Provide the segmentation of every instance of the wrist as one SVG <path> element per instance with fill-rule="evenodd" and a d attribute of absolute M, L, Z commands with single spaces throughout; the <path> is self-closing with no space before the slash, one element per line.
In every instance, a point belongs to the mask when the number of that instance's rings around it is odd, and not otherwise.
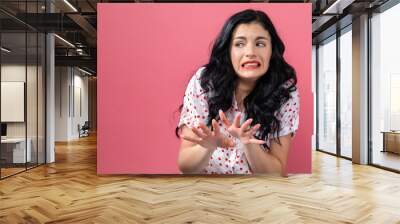
<path fill-rule="evenodd" d="M 210 145 L 206 146 L 201 146 L 204 148 L 209 152 L 211 153 L 217 149 L 217 148 L 216 144 L 215 146 L 213 145 Z"/>
<path fill-rule="evenodd" d="M 246 147 L 247 146 L 255 145 L 255 144 L 250 142 L 249 139 L 245 139 L 239 138 L 239 139 L 242 144 L 242 145 Z"/>

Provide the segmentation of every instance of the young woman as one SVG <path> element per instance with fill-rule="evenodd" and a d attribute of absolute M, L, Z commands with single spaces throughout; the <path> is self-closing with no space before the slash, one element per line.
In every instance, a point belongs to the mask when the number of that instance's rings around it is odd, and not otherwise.
<path fill-rule="evenodd" d="M 246 10 L 235 14 L 228 19 L 214 44 L 208 64 L 198 70 L 188 84 L 181 109 L 181 117 L 176 132 L 181 138 L 181 143 L 178 161 L 179 168 L 182 173 L 234 174 L 269 173 L 279 173 L 286 177 L 287 158 L 293 136 L 298 127 L 299 98 L 296 86 L 297 80 L 294 69 L 287 63 L 283 57 L 285 47 L 268 16 L 262 11 Z"/>

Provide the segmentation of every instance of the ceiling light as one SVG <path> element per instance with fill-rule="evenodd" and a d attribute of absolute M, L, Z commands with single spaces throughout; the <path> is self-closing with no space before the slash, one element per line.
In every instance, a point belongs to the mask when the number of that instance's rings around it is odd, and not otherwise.
<path fill-rule="evenodd" d="M 72 4 L 67 1 L 69 0 L 64 0 L 64 1 L 73 11 L 78 12 L 78 11 Z"/>
<path fill-rule="evenodd" d="M 346 8 L 354 2 L 356 0 L 337 0 L 326 9 L 324 11 L 322 14 L 326 15 L 327 14 L 342 14 L 344 9 Z"/>
<path fill-rule="evenodd" d="M 1 46 L 1 51 L 3 51 L 7 53 L 10 53 L 12 51 L 6 48 L 2 47 Z"/>
<path fill-rule="evenodd" d="M 78 71 L 79 70 L 84 73 L 89 75 L 92 76 L 93 74 L 89 72 L 78 67 Z"/>
<path fill-rule="evenodd" d="M 74 48 L 75 48 L 75 45 L 74 45 L 65 39 L 60 36 L 56 34 L 53 35 L 68 45 Z"/>

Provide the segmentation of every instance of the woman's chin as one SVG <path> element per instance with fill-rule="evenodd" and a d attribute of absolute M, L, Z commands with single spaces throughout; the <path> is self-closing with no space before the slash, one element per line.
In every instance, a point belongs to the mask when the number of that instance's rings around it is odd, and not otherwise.
<path fill-rule="evenodd" d="M 239 78 L 244 80 L 251 81 L 256 81 L 265 73 L 261 71 L 253 71 L 245 70 L 247 71 L 242 71 L 238 74 Z"/>

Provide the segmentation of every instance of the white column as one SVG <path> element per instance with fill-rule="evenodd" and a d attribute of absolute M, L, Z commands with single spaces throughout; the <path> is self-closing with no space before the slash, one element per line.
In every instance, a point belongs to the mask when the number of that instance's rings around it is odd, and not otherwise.
<path fill-rule="evenodd" d="M 50 163 L 55 162 L 55 147 L 54 143 L 55 127 L 55 66 L 55 47 L 54 34 L 50 33 L 46 35 L 46 97 L 46 163 Z M 54 7 L 50 1 L 46 1 L 47 12 L 54 12 Z"/>
<path fill-rule="evenodd" d="M 361 16 L 353 20 L 352 29 L 353 32 L 352 37 L 352 53 L 353 51 L 352 60 L 352 68 L 353 72 L 352 83 L 352 92 L 353 96 L 352 107 L 353 108 L 352 113 L 352 162 L 360 164 L 368 164 L 368 95 L 368 23 L 368 15 L 361 15 Z"/>
<path fill-rule="evenodd" d="M 46 47 L 47 51 L 46 54 L 47 66 L 46 70 L 47 75 L 46 80 L 47 90 L 46 95 L 47 99 L 46 118 L 46 146 L 47 144 L 46 153 L 46 163 L 51 163 L 55 161 L 55 147 L 54 143 L 55 125 L 55 74 L 54 70 L 55 64 L 55 57 L 54 50 L 55 46 L 54 41 L 54 34 L 47 34 L 46 39 Z"/>

